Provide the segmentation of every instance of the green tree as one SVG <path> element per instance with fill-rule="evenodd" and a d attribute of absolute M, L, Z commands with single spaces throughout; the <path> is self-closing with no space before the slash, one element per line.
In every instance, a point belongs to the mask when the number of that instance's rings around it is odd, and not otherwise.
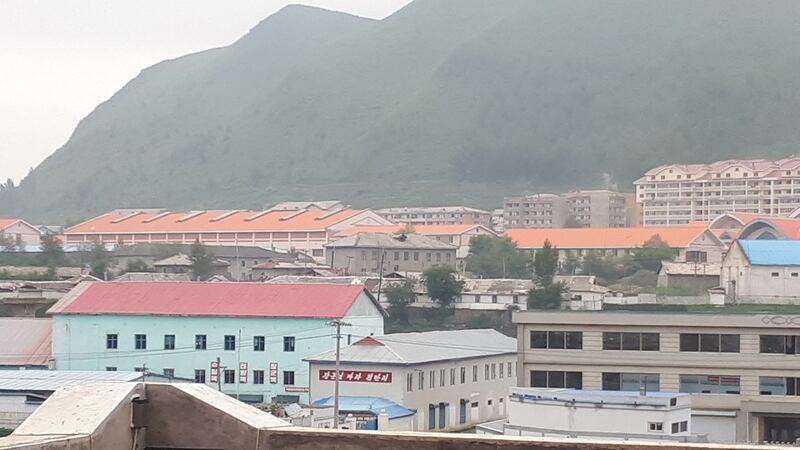
<path fill-rule="evenodd" d="M 529 293 L 528 298 L 528 309 L 559 309 L 561 305 L 562 295 L 566 290 L 564 283 L 551 283 L 551 284 L 532 289 Z"/>
<path fill-rule="evenodd" d="M 192 278 L 195 280 L 207 280 L 212 274 L 212 264 L 215 256 L 204 245 L 197 240 L 191 247 L 190 258 L 192 262 Z"/>
<path fill-rule="evenodd" d="M 155 270 L 146 263 L 146 262 L 140 259 L 136 259 L 134 260 L 128 261 L 126 265 L 125 272 L 152 272 Z"/>
<path fill-rule="evenodd" d="M 39 263 L 49 267 L 55 267 L 64 263 L 65 259 L 62 243 L 55 235 L 47 234 L 41 237 L 41 252 L 39 256 Z"/>
<path fill-rule="evenodd" d="M 110 261 L 110 255 L 104 244 L 96 241 L 91 247 L 89 253 L 89 258 L 90 272 L 92 276 L 105 280 L 108 279 L 108 272 Z"/>
<path fill-rule="evenodd" d="M 462 292 L 464 285 L 464 281 L 457 279 L 455 269 L 449 266 L 435 266 L 423 271 L 422 280 L 426 288 L 429 297 L 440 306 L 442 310 L 450 308 L 456 299 Z"/>
<path fill-rule="evenodd" d="M 657 233 L 644 242 L 641 248 L 634 249 L 634 260 L 638 266 L 642 269 L 653 271 L 657 271 L 660 267 L 662 261 L 669 261 L 673 260 L 677 252 L 665 241 Z"/>
<path fill-rule="evenodd" d="M 549 240 L 545 240 L 542 249 L 538 250 L 534 257 L 534 280 L 537 286 L 529 291 L 528 300 L 528 307 L 531 309 L 560 309 L 562 293 L 566 290 L 564 283 L 554 283 L 553 281 L 558 265 L 558 253 L 557 249 L 553 247 Z"/>
<path fill-rule="evenodd" d="M 519 250 L 516 244 L 508 237 L 500 237 L 485 235 L 473 237 L 470 241 L 470 249 L 465 262 L 467 270 L 481 278 L 512 278 L 529 277 L 527 259 Z"/>
<path fill-rule="evenodd" d="M 391 283 L 384 289 L 384 293 L 386 300 L 390 305 L 390 312 L 392 316 L 407 322 L 408 319 L 407 306 L 416 300 L 416 284 L 411 280 L 407 280 L 399 283 Z"/>

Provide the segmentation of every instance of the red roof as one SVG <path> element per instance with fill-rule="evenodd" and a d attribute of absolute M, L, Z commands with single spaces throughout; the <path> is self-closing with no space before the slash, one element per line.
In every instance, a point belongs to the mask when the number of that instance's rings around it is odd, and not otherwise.
<path fill-rule="evenodd" d="M 424 225 L 410 224 L 409 226 L 399 225 L 358 225 L 339 231 L 336 236 L 348 236 L 363 233 L 396 233 L 408 227 L 414 230 L 415 234 L 431 236 L 438 235 L 460 235 L 482 226 L 478 224 L 436 224 Z"/>
<path fill-rule="evenodd" d="M 634 248 L 642 246 L 647 240 L 656 235 L 673 247 L 686 247 L 708 229 L 706 225 L 659 227 L 600 228 L 564 228 L 542 229 L 509 229 L 504 233 L 518 244 L 519 248 L 541 248 L 546 240 L 549 240 L 554 247 L 569 249 L 584 249 L 607 248 L 611 249 Z"/>
<path fill-rule="evenodd" d="M 3 344 L 0 353 L 0 366 L 47 366 L 52 356 L 52 320 L 41 318 L 10 318 L 0 318 L 0 340 Z"/>
<path fill-rule="evenodd" d="M 16 219 L 0 218 L 0 230 L 5 229 L 5 228 L 14 224 L 20 221 L 20 219 Z"/>
<path fill-rule="evenodd" d="M 330 226 L 357 215 L 364 210 L 349 210 L 332 211 L 315 210 L 285 211 L 248 211 L 226 210 L 204 211 L 187 211 L 179 212 L 156 210 L 130 211 L 124 210 L 110 212 L 69 228 L 64 235 L 86 233 L 180 233 L 191 232 L 282 231 L 325 231 Z"/>
<path fill-rule="evenodd" d="M 74 289 L 47 311 L 52 314 L 83 314 L 205 316 L 328 318 L 342 318 L 361 294 L 365 292 L 364 285 L 321 284 L 293 284 L 170 282 L 86 282 Z"/>

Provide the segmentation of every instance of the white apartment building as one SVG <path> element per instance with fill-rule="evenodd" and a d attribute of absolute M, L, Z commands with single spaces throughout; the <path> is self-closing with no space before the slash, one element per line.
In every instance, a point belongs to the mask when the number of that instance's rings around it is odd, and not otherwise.
<path fill-rule="evenodd" d="M 741 212 L 777 216 L 787 216 L 800 207 L 800 158 L 788 158 L 775 161 L 761 159 L 751 160 L 728 160 L 705 164 L 676 164 L 659 166 L 650 170 L 634 182 L 636 189 L 636 199 L 642 211 L 642 225 L 647 226 L 677 225 L 700 221 L 711 221 L 720 214 L 732 212 Z"/>
<path fill-rule="evenodd" d="M 422 225 L 465 224 L 475 224 L 482 225 L 488 228 L 492 229 L 492 212 L 474 208 L 462 206 L 442 206 L 438 207 L 400 207 L 379 209 L 374 212 L 392 222 L 405 224 Z"/>
<path fill-rule="evenodd" d="M 706 434 L 710 442 L 794 442 L 800 435 L 800 315 L 774 314 L 686 314 L 611 312 L 563 312 L 525 311 L 515 313 L 513 321 L 518 325 L 519 366 L 518 378 L 521 386 L 621 391 L 676 392 L 691 394 L 692 433 Z"/>
<path fill-rule="evenodd" d="M 516 370 L 516 339 L 508 337 L 494 330 L 477 330 L 438 331 L 415 333 L 403 333 L 365 337 L 340 350 L 340 395 L 352 398 L 357 397 L 381 398 L 416 411 L 415 419 L 409 422 L 410 431 L 436 430 L 447 431 L 466 429 L 482 422 L 505 418 L 509 388 L 517 385 Z M 335 352 L 327 352 L 305 359 L 310 365 L 310 394 L 313 403 L 333 395 L 335 375 Z"/>

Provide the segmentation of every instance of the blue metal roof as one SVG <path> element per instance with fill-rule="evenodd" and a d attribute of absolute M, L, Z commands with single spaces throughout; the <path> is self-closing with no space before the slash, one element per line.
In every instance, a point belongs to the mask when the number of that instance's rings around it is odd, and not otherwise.
<path fill-rule="evenodd" d="M 795 265 L 800 265 L 800 241 L 796 240 L 740 240 L 739 244 L 752 265 L 768 265 L 772 266 Z"/>
<path fill-rule="evenodd" d="M 369 412 L 377 416 L 381 411 L 385 410 L 391 420 L 416 414 L 416 410 L 407 408 L 384 398 L 363 396 L 339 396 L 339 410 L 342 412 Z M 334 402 L 333 396 L 323 398 L 313 402 L 312 406 L 333 406 Z"/>

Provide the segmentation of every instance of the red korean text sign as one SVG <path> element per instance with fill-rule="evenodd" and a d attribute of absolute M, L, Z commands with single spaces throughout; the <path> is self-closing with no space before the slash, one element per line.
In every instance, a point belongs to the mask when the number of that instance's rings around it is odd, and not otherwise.
<path fill-rule="evenodd" d="M 341 370 L 339 372 L 340 378 L 338 380 L 348 382 L 361 382 L 384 383 L 392 383 L 392 372 L 363 371 Z M 325 381 L 334 381 L 336 377 L 336 370 L 319 370 L 319 379 Z"/>

